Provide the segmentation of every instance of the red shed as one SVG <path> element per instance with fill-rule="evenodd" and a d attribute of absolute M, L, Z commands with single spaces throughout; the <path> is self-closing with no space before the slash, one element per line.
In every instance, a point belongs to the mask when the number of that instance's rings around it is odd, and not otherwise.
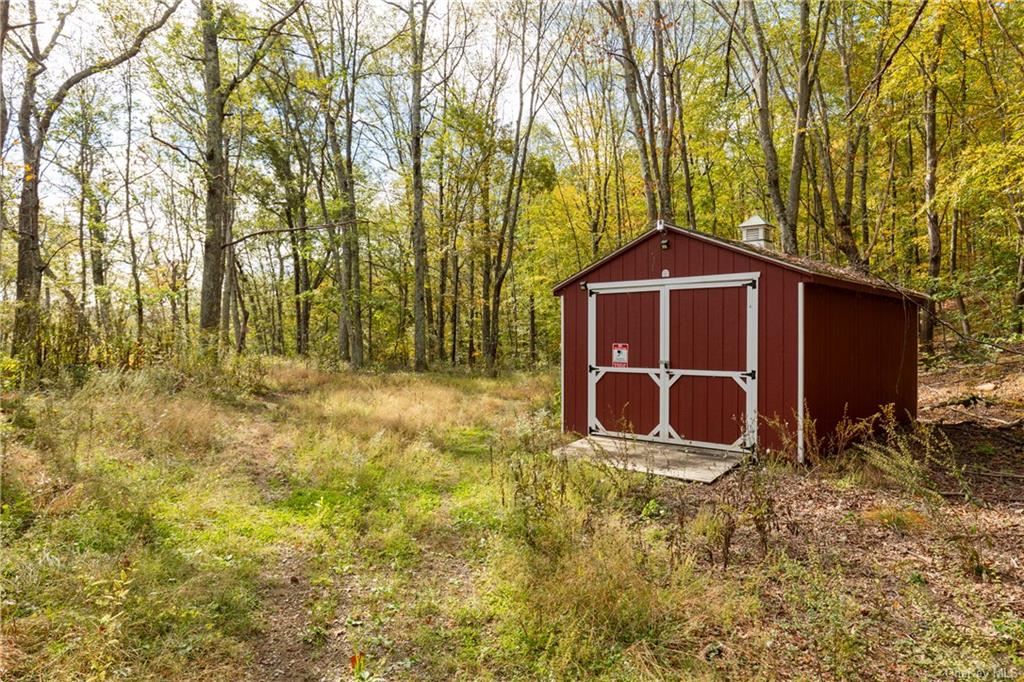
<path fill-rule="evenodd" d="M 553 292 L 562 298 L 562 430 L 590 435 L 627 436 L 661 443 L 735 451 L 756 448 L 779 449 L 795 434 L 797 459 L 804 459 L 804 414 L 814 422 L 818 437 L 827 437 L 844 417 L 866 418 L 891 402 L 902 419 L 917 416 L 917 318 L 921 295 L 811 260 L 783 255 L 765 247 L 767 225 L 755 217 L 743 224 L 744 243 L 661 224 L 558 284 Z"/>

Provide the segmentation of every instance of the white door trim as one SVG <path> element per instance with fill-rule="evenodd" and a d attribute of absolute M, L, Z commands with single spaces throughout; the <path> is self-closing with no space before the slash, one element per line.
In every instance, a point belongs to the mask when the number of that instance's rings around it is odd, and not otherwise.
<path fill-rule="evenodd" d="M 758 418 L 757 412 L 758 308 L 758 293 L 759 271 L 695 277 L 686 277 L 587 284 L 588 304 L 588 379 L 587 388 L 588 432 L 595 434 L 731 451 L 735 452 L 755 449 L 757 442 Z M 671 332 L 670 292 L 674 290 L 720 288 L 746 285 L 746 371 L 702 370 L 669 367 Z M 659 292 L 659 367 L 618 367 L 600 366 L 596 364 L 597 297 L 603 294 L 620 294 L 638 292 Z M 679 378 L 688 376 L 732 378 L 745 393 L 745 424 L 740 438 L 732 444 L 711 443 L 685 439 L 678 434 L 670 423 L 670 388 Z M 648 434 L 631 434 L 607 430 L 596 417 L 596 388 L 601 378 L 607 373 L 646 374 L 659 386 L 659 424 Z"/>
<path fill-rule="evenodd" d="M 618 293 L 625 293 L 647 291 L 655 291 L 667 288 L 671 290 L 691 288 L 715 288 L 733 286 L 742 286 L 753 280 L 758 281 L 761 272 L 746 272 L 704 276 L 667 278 L 611 282 L 587 283 L 587 292 Z"/>

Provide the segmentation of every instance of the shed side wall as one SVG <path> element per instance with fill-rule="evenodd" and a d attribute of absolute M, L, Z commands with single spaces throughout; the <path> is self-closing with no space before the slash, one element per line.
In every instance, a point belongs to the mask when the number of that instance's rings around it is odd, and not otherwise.
<path fill-rule="evenodd" d="M 785 429 L 794 430 L 797 398 L 797 283 L 808 279 L 800 273 L 681 234 L 670 232 L 663 234 L 656 233 L 586 275 L 585 282 L 590 283 L 662 278 L 666 269 L 670 277 L 700 276 L 741 272 L 760 272 L 759 307 L 758 411 L 760 416 L 759 441 L 762 447 L 780 447 L 782 441 L 772 423 L 780 421 Z M 585 435 L 587 428 L 587 293 L 574 283 L 562 290 L 565 309 L 563 384 L 564 388 L 563 418 L 565 430 Z M 718 414 L 709 413 L 709 419 L 733 419 L 724 413 Z M 663 250 L 660 246 L 661 239 L 669 239 L 669 249 Z"/>
<path fill-rule="evenodd" d="M 807 284 L 805 288 L 805 392 L 808 414 L 814 422 L 819 437 L 827 437 L 845 415 L 852 419 L 865 418 L 877 413 L 882 405 L 895 403 L 897 417 L 903 420 L 916 417 L 917 403 L 917 305 L 911 301 L 843 290 L 821 284 Z"/>

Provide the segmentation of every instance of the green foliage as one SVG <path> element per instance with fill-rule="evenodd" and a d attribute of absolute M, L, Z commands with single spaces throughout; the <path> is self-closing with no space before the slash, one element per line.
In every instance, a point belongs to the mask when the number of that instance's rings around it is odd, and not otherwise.
<path fill-rule="evenodd" d="M 330 661 L 332 674 L 369 678 L 644 679 L 767 677 L 803 665 L 808 676 L 840 678 L 900 671 L 909 676 L 941 677 L 943 671 L 1017 665 L 1021 626 L 1011 613 L 974 607 L 972 591 L 999 589 L 964 575 L 957 581 L 916 563 L 879 566 L 878 586 L 844 566 L 843 546 L 822 538 L 794 534 L 787 508 L 792 486 L 817 485 L 804 471 L 750 465 L 711 488 L 675 484 L 589 462 L 556 458 L 551 375 L 493 379 L 453 375 L 325 373 L 306 364 L 266 362 L 255 384 L 204 369 L 193 375 L 177 369 L 93 372 L 79 390 L 18 395 L 17 417 L 8 424 L 0 503 L 4 644 L 11 677 L 86 678 L 232 679 L 257 671 L 255 655 L 283 637 L 312 661 Z M 909 543 L 933 533 L 943 541 L 914 550 L 960 558 L 953 535 L 971 532 L 971 546 L 986 548 L 977 529 L 953 526 L 946 503 L 916 493 L 928 480 L 921 471 L 881 480 L 898 500 L 874 516 L 853 512 L 837 532 L 848 533 L 877 522 L 894 531 L 878 543 Z M 966 591 L 954 607 L 931 593 L 952 586 Z M 858 487 L 872 481 L 865 463 Z M 191 428 L 171 417 L 191 414 Z M 908 475 L 914 485 L 895 488 Z"/>
<path fill-rule="evenodd" d="M 873 625 L 871 616 L 865 616 L 860 605 L 840 588 L 844 578 L 840 568 L 826 568 L 814 557 L 806 566 L 781 557 L 775 569 L 790 587 L 786 591 L 785 598 L 790 607 L 790 618 L 784 622 L 783 628 L 793 628 L 805 635 L 819 660 L 816 665 L 823 672 L 840 679 L 855 676 L 863 669 L 869 654 L 869 640 Z"/>

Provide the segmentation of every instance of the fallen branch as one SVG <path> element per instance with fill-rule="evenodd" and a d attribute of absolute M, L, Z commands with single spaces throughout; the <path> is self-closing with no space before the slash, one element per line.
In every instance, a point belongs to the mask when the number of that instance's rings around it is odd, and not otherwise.
<path fill-rule="evenodd" d="M 966 472 L 973 475 L 983 476 L 995 478 L 1007 478 L 1024 480 L 1024 474 L 1004 471 L 996 471 L 978 468 L 967 468 Z"/>
<path fill-rule="evenodd" d="M 954 411 L 964 414 L 976 419 L 984 420 L 996 424 L 998 428 L 1012 428 L 1019 425 L 1024 422 L 1024 418 L 1009 421 L 995 417 L 971 412 L 962 407 L 954 405 L 949 407 Z"/>
<path fill-rule="evenodd" d="M 967 406 L 972 406 L 980 403 L 986 406 L 991 406 L 993 402 L 979 395 L 973 394 L 965 397 L 961 397 L 951 398 L 947 400 L 924 407 L 921 409 L 935 409 L 940 407 Z"/>

